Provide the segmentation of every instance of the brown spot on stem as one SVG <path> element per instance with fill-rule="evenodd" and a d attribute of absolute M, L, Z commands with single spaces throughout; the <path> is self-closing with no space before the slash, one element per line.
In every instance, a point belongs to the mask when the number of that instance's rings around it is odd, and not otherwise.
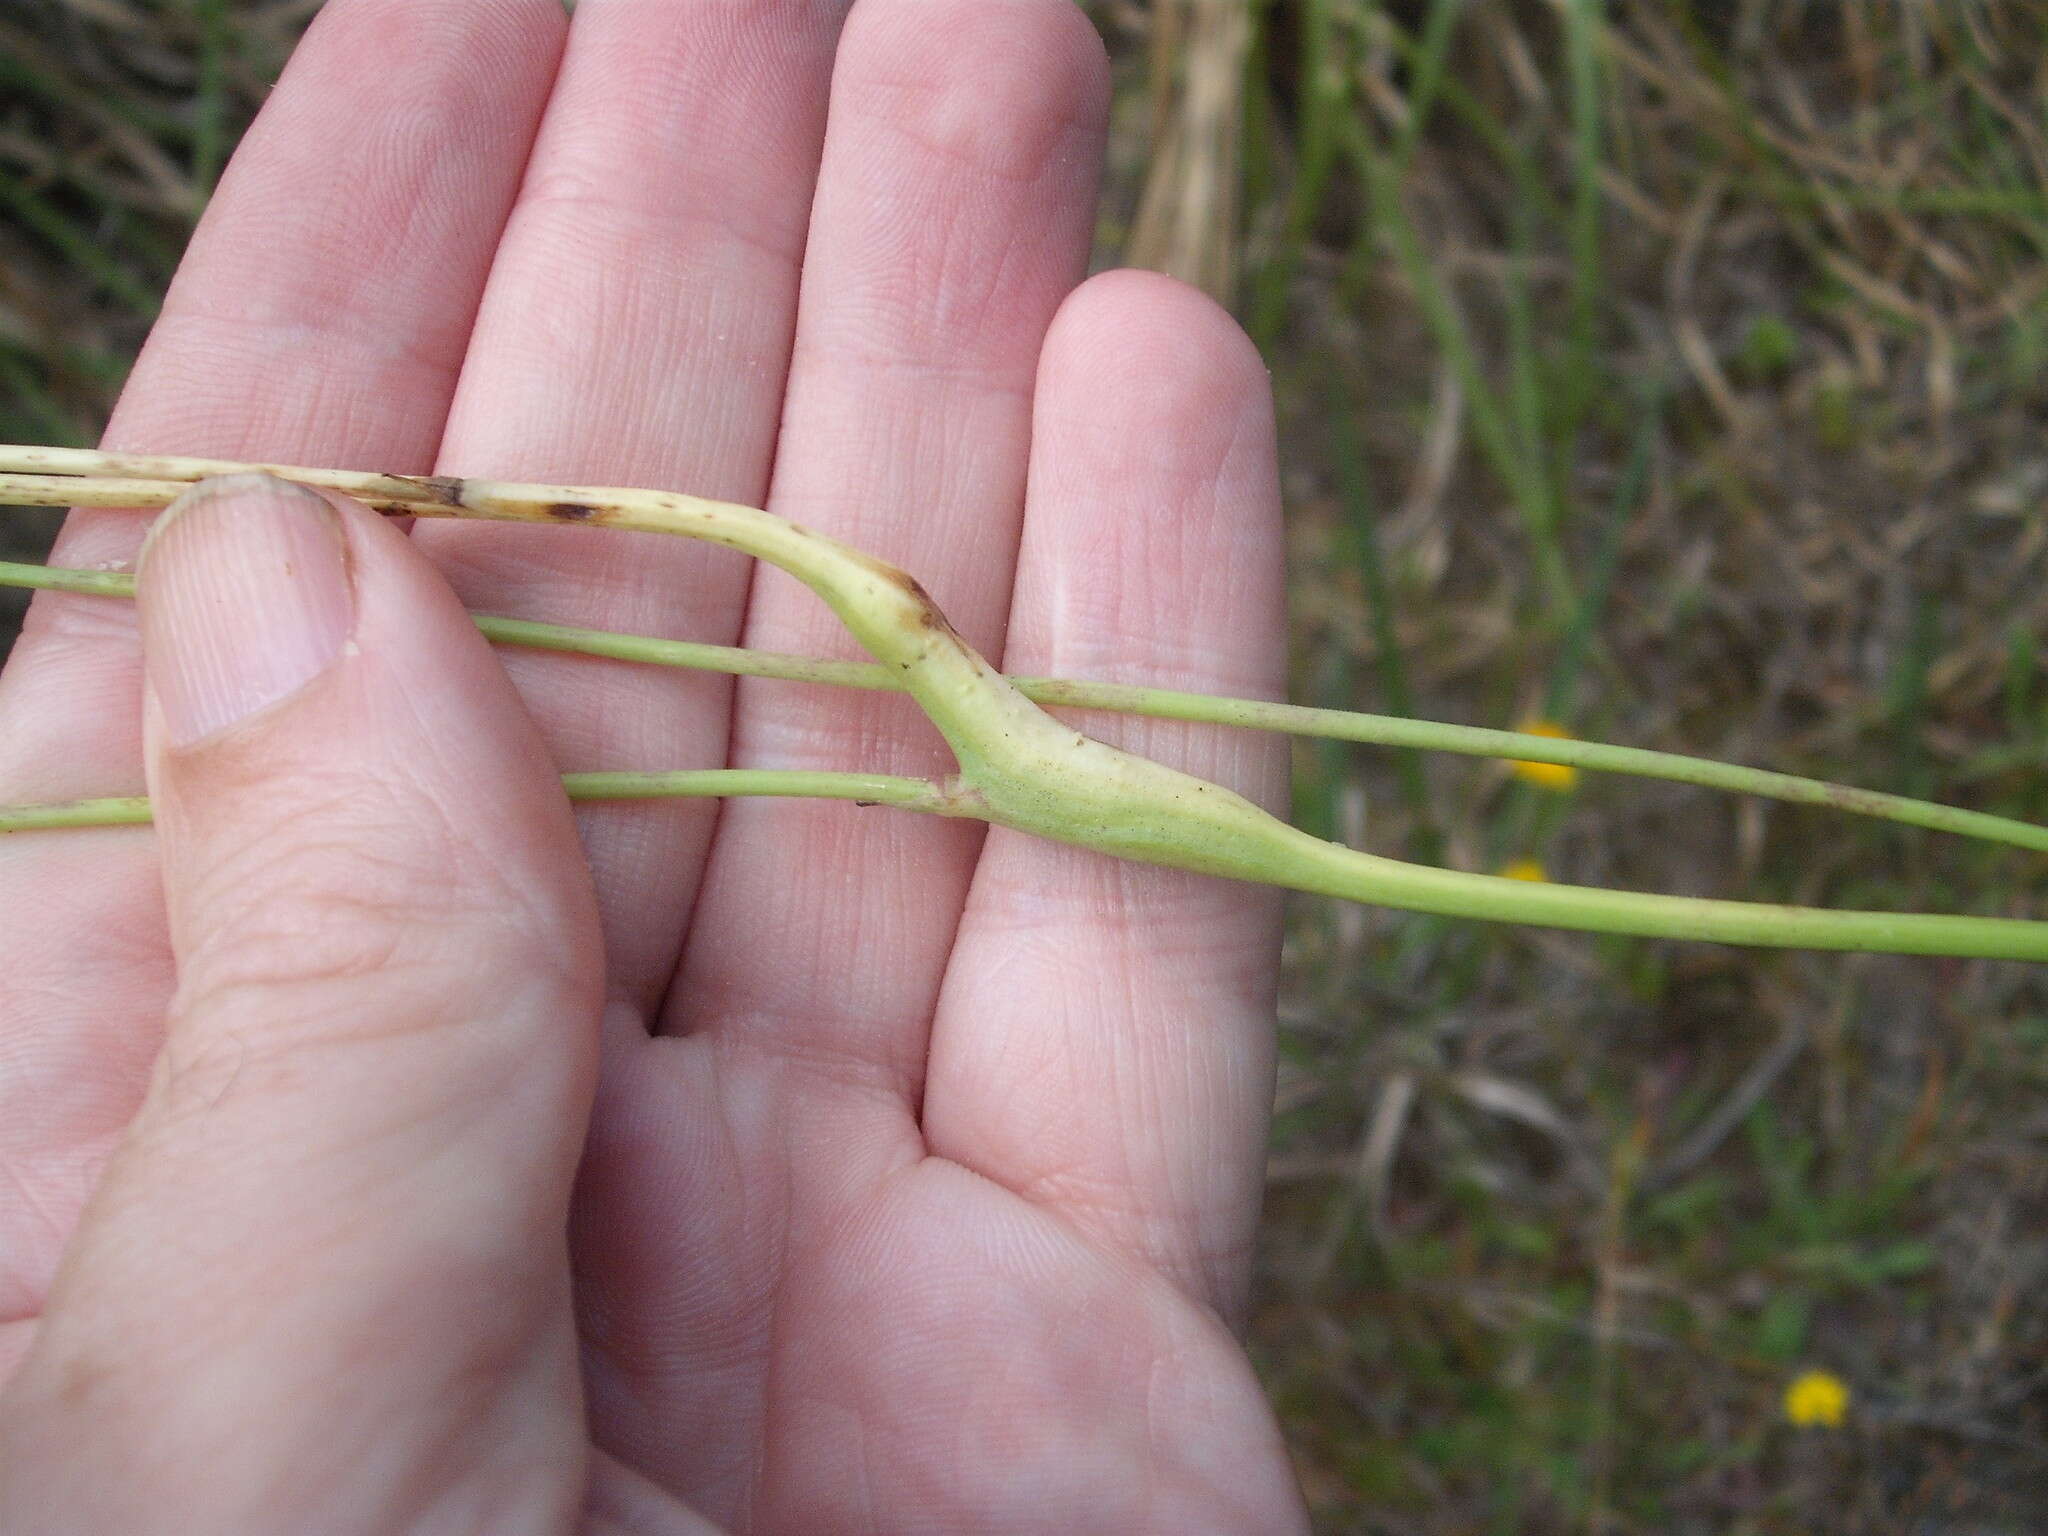
<path fill-rule="evenodd" d="M 918 621 L 926 629 L 943 634 L 952 635 L 956 633 L 950 623 L 925 588 L 911 575 L 892 566 L 878 564 L 877 571 L 879 575 L 908 594 L 919 607 Z"/>
<path fill-rule="evenodd" d="M 1884 815 L 1890 811 L 1889 798 L 1883 794 L 1851 786 L 1825 783 L 1821 786 L 1822 803 L 1853 813 Z"/>
<path fill-rule="evenodd" d="M 467 483 L 460 477 L 432 476 L 387 475 L 388 479 L 418 488 L 423 496 L 440 504 L 452 507 L 463 507 Z"/>
<path fill-rule="evenodd" d="M 556 520 L 572 522 L 586 521 L 596 517 L 601 509 L 591 504 L 576 502 L 554 502 L 546 505 L 544 509 L 547 516 Z"/>

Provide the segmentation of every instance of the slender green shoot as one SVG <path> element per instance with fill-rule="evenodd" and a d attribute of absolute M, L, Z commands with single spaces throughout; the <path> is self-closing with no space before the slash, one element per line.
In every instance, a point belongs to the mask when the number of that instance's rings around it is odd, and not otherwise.
<path fill-rule="evenodd" d="M 66 479 L 72 504 L 166 506 L 197 480 L 226 473 L 267 472 L 349 493 L 384 512 L 654 532 L 704 540 L 770 562 L 811 587 L 878 663 L 901 674 L 901 684 L 952 748 L 960 772 L 931 791 L 938 801 L 911 807 L 962 815 L 1120 858 L 1445 916 L 1644 936 L 1783 947 L 2048 960 L 2048 923 L 1977 916 L 1835 911 L 1543 884 L 1408 864 L 1324 841 L 1285 823 L 1233 791 L 1091 738 L 1049 715 L 961 639 L 919 583 L 895 566 L 761 510 L 671 492 L 394 475 L 42 448 L 0 448 L 0 500 L 62 496 Z M 1278 710 L 1290 707 L 1201 699 L 1202 710 Z"/>
<path fill-rule="evenodd" d="M 1088 766 L 1112 768 L 1112 779 L 1089 775 L 1076 796 L 1043 785 L 998 784 L 999 805 L 967 780 L 927 781 L 886 776 L 727 769 L 635 774 L 564 775 L 565 792 L 575 801 L 759 795 L 835 798 L 951 816 L 970 816 L 1130 859 L 1442 916 L 1641 936 L 1774 947 L 2048 961 L 2048 923 L 1984 917 L 1837 911 L 1542 884 L 1411 865 L 1328 843 L 1279 822 L 1225 790 L 1161 768 L 1148 785 L 1118 780 L 1113 768 L 1146 761 L 1076 737 L 1085 754 L 1115 753 Z M 152 819 L 149 801 L 134 797 L 0 810 L 0 833 L 142 824 Z M 1183 791 L 1170 800 L 1156 793 L 1168 787 Z"/>
<path fill-rule="evenodd" d="M 200 32 L 199 71 L 194 107 L 192 174 L 195 198 L 202 208 L 217 181 L 225 153 L 227 96 L 226 69 L 231 40 L 226 0 L 195 0 L 196 17 Z"/>
<path fill-rule="evenodd" d="M 2048 827 L 1825 781 L 1652 750 L 1394 716 L 1099 682 L 1018 676 L 1006 679 L 1024 696 L 1040 706 L 1182 720 L 1407 750 L 1561 764 L 1589 771 L 1662 780 L 1830 809 L 2048 853 Z M 571 627 L 486 615 L 472 615 L 482 634 L 497 643 L 669 667 L 875 691 L 910 692 L 901 673 L 872 662 L 844 661 Z M 126 572 L 69 569 L 0 561 L 0 585 L 113 598 L 133 597 L 134 576 Z M 10 495 L 13 478 L 0 473 L 0 502 Z"/>
<path fill-rule="evenodd" d="M 1566 363 L 1563 438 L 1573 437 L 1593 392 L 1595 347 L 1602 287 L 1600 161 L 1602 133 L 1598 36 L 1605 25 L 1605 0 L 1567 0 L 1562 17 L 1569 75 L 1572 142 L 1572 197 L 1569 238 L 1572 288 L 1570 326 Z"/>
<path fill-rule="evenodd" d="M 1404 205 L 1394 167 L 1359 122 L 1347 119 L 1343 127 L 1344 147 L 1368 193 L 1374 227 L 1387 235 L 1397 262 L 1464 393 L 1475 432 L 1490 464 L 1510 493 L 1527 529 L 1538 570 L 1548 589 L 1553 613 L 1568 614 L 1576 604 L 1575 586 L 1556 538 L 1552 493 L 1542 461 L 1526 452 L 1516 423 L 1486 376 L 1468 325 L 1449 288 L 1430 259 Z"/>
<path fill-rule="evenodd" d="M 1412 74 L 1406 100 L 1407 116 L 1391 149 L 1392 172 L 1397 182 L 1407 177 L 1438 99 L 1449 81 L 1448 66 L 1450 48 L 1465 0 L 1432 0 L 1421 34 L 1407 56 Z"/>
<path fill-rule="evenodd" d="M 562 775 L 566 797 L 575 802 L 762 796 L 848 800 L 862 806 L 885 806 L 941 815 L 969 814 L 959 793 L 942 781 L 897 776 L 817 771 L 713 769 L 666 772 L 598 772 Z M 32 831 L 79 829 L 151 824 L 154 818 L 149 798 L 137 796 L 92 799 L 38 806 L 0 807 L 0 835 Z"/>
<path fill-rule="evenodd" d="M 1507 400 L 1513 447 L 1532 497 L 1524 512 L 1525 526 L 1538 552 L 1539 566 L 1564 563 L 1561 545 L 1561 499 L 1556 491 L 1542 365 L 1537 339 L 1530 269 L 1536 256 L 1532 206 L 1527 198 L 1518 197 L 1511 201 L 1509 257 L 1503 280 L 1507 351 Z M 1581 605 L 1577 602 L 1551 614 L 1549 628 L 1555 633 Z M 1561 596 L 1554 589 L 1550 595 L 1554 603 Z"/>
<path fill-rule="evenodd" d="M 1416 712 L 1394 618 L 1393 597 L 1381 557 L 1377 509 L 1354 416 L 1358 402 L 1348 383 L 1342 392 L 1334 426 L 1337 488 L 1344 505 L 1344 544 L 1360 576 L 1374 639 L 1375 664 L 1386 709 L 1395 717 L 1412 718 Z M 1417 830 L 1417 853 L 1440 842 L 1420 758 L 1414 750 L 1401 750 L 1395 757 L 1396 774 Z"/>
<path fill-rule="evenodd" d="M 1271 344 L 1284 317 L 1288 291 L 1336 161 L 1334 122 L 1352 107 L 1348 70 L 1334 42 L 1330 0 L 1303 0 L 1300 76 L 1304 84 L 1296 161 L 1277 247 L 1257 275 L 1248 331 L 1263 349 Z"/>

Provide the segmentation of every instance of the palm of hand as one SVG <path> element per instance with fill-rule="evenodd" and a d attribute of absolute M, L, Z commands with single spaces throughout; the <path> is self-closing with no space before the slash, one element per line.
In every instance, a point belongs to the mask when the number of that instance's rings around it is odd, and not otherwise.
<path fill-rule="evenodd" d="M 1229 322 L 1177 287 L 1127 275 L 1083 286 L 1103 102 L 1097 45 L 1064 0 L 869 0 L 841 31 L 833 5 L 586 3 L 568 40 L 553 1 L 332 0 L 223 187 L 108 435 L 114 447 L 683 488 L 775 509 L 907 565 L 975 644 L 1014 671 L 1066 671 L 1244 693 L 1278 685 L 1276 486 L 1262 374 Z M 750 1530 L 1273 1529 L 1296 1518 L 1271 1419 L 1226 1324 L 1242 1301 L 1270 1069 L 1272 896 L 952 823 L 793 802 L 590 809 L 581 824 L 600 895 L 610 982 L 601 1077 L 571 1221 L 576 1320 L 603 1504 L 627 1527 L 660 1489 Z M 0 1027 L 0 1217 L 0 1379 L 26 1351 L 58 1251 L 143 1088 L 171 980 L 147 841 L 25 841 L 4 854 Z M 563 769 L 744 764 L 931 772 L 947 759 L 906 702 L 505 656 Z M 471 609 L 820 654 L 846 644 L 807 594 L 718 552 L 606 534 L 424 524 L 416 533 Z M 0 799 L 50 799 L 136 787 L 135 653 L 99 605 L 48 605 L 0 689 Z M 1282 764 L 1272 750 L 1155 724 L 1120 739 L 1271 800 Z M 132 519 L 74 518 L 59 556 L 74 565 L 133 556 Z"/>

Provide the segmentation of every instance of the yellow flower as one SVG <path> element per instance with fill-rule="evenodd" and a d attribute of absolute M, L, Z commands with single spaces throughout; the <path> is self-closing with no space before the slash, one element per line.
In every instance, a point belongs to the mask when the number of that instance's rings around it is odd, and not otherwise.
<path fill-rule="evenodd" d="M 1544 884 L 1548 879 L 1544 866 L 1534 858 L 1520 858 L 1507 863 L 1497 873 L 1505 878 Z"/>
<path fill-rule="evenodd" d="M 1814 1370 L 1799 1375 L 1786 1388 L 1782 1405 L 1787 1420 L 1794 1425 L 1839 1428 L 1843 1424 L 1850 1398 L 1849 1388 L 1841 1379 L 1826 1371 Z"/>
<path fill-rule="evenodd" d="M 1577 769 L 1569 765 L 1519 760 L 1512 760 L 1509 767 L 1515 776 L 1543 788 L 1561 793 L 1570 791 L 1576 783 Z M 1563 740 L 1575 739 L 1565 727 L 1547 720 L 1536 719 L 1523 722 L 1517 728 L 1521 733 Z"/>

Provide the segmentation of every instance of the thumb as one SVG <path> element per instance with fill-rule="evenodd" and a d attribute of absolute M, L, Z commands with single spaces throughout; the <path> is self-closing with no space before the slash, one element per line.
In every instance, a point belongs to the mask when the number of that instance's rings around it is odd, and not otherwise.
<path fill-rule="evenodd" d="M 259 475 L 201 484 L 167 511 L 145 546 L 137 582 L 148 687 L 149 756 L 178 985 L 148 1096 L 75 1235 L 0 1432 L 41 1448 L 9 1446 L 0 1527 L 24 1475 L 93 1530 L 496 1528 L 471 1500 L 525 1530 L 577 1505 L 585 1465 L 563 1229 L 594 1073 L 602 965 L 593 896 L 555 770 L 501 669 L 444 583 L 403 535 L 360 506 Z"/>

